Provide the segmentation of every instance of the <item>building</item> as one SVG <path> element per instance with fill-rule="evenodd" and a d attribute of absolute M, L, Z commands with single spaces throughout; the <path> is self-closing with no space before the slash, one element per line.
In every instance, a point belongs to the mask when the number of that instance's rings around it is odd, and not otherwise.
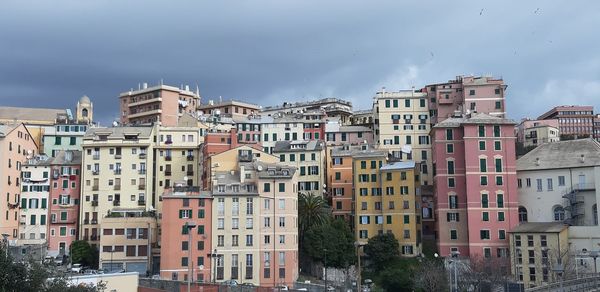
<path fill-rule="evenodd" d="M 594 121 L 593 106 L 580 106 L 572 105 L 570 106 L 558 106 L 551 109 L 538 117 L 538 120 L 543 120 L 554 119 L 558 120 L 558 127 L 563 141 L 566 139 L 593 137 L 593 133 Z"/>
<path fill-rule="evenodd" d="M 211 257 L 212 251 L 212 194 L 207 191 L 201 191 L 199 187 L 175 186 L 165 190 L 162 196 L 163 202 L 162 209 L 163 213 L 161 227 L 162 232 L 160 242 L 161 253 L 160 264 L 160 278 L 165 279 L 187 281 L 189 274 L 194 275 L 190 280 L 194 281 L 209 282 L 213 279 L 211 278 L 212 264 Z"/>
<path fill-rule="evenodd" d="M 366 144 L 373 145 L 373 133 L 371 129 L 367 127 L 363 126 L 344 126 L 339 124 L 339 121 L 333 121 L 335 122 L 328 121 L 325 127 L 325 140 L 328 145 L 344 145 L 348 144 L 353 145 L 362 144 Z"/>
<path fill-rule="evenodd" d="M 431 120 L 433 124 L 440 122 L 447 118 L 451 117 L 457 112 L 461 114 L 478 113 L 484 113 L 497 117 L 504 118 L 506 114 L 505 103 L 505 94 L 507 87 L 502 78 L 496 78 L 488 76 L 457 76 L 454 80 L 450 80 L 445 83 L 433 84 L 425 86 L 421 91 L 426 93 L 429 102 L 429 109 L 431 113 Z"/>
<path fill-rule="evenodd" d="M 88 96 L 84 95 L 80 99 L 77 104 L 76 109 L 76 122 L 80 124 L 88 124 L 88 125 L 93 123 L 93 104 Z"/>
<path fill-rule="evenodd" d="M 353 159 L 354 203 L 355 234 L 358 242 L 367 243 L 368 239 L 384 232 L 392 233 L 398 241 L 400 246 L 400 252 L 402 256 L 415 256 L 421 254 L 421 243 L 420 212 L 418 194 L 419 190 L 418 181 L 415 176 L 415 162 L 409 161 L 387 163 L 387 152 L 374 150 L 364 146 L 364 150 L 356 151 L 352 154 Z"/>
<path fill-rule="evenodd" d="M 186 114 L 196 114 L 196 108 L 199 104 L 200 95 L 197 89 L 195 92 L 190 91 L 189 86 L 179 88 L 162 84 L 150 87 L 145 83 L 137 89 L 119 94 L 121 118 L 121 123 L 125 125 L 130 125 L 151 124 L 160 121 L 160 124 L 168 127 L 177 125 L 180 117 Z"/>
<path fill-rule="evenodd" d="M 350 118 L 350 124 L 354 126 L 363 126 L 368 128 L 372 130 L 374 126 L 373 112 L 372 108 L 367 110 L 357 110 L 353 112 L 351 117 Z"/>
<path fill-rule="evenodd" d="M 533 148 L 538 146 L 544 143 L 548 143 L 560 141 L 560 133 L 558 128 L 553 126 L 545 125 L 540 126 L 536 126 L 526 129 L 524 135 L 525 140 L 523 146 L 526 148 Z"/>
<path fill-rule="evenodd" d="M 21 202 L 19 221 L 19 239 L 16 243 L 20 246 L 37 246 L 46 244 L 47 240 L 48 223 L 48 203 L 50 187 L 50 169 L 47 156 L 34 156 L 21 165 L 21 173 L 22 177 L 20 198 Z M 65 229 L 62 236 L 67 236 L 67 230 Z M 52 221 L 56 222 L 57 218 L 53 216 Z M 67 182 L 66 188 L 70 187 Z M 51 232 L 55 230 L 50 229 Z"/>
<path fill-rule="evenodd" d="M 406 160 L 411 160 L 417 162 L 420 168 L 417 174 L 421 185 L 428 185 L 432 183 L 431 164 L 431 147 L 429 133 L 430 129 L 429 111 L 425 93 L 408 90 L 394 92 L 388 92 L 382 91 L 377 93 L 373 100 L 373 108 L 375 120 L 374 141 L 380 149 L 389 151 L 395 159 Z"/>
<path fill-rule="evenodd" d="M 510 238 L 511 267 L 512 274 L 517 276 L 519 281 L 523 283 L 525 287 L 534 287 L 559 281 L 559 278 L 553 270 L 558 263 L 566 263 L 570 253 L 568 235 L 568 226 L 560 222 L 550 222 L 528 223 L 526 222 L 514 228 L 509 232 Z"/>
<path fill-rule="evenodd" d="M 285 102 L 281 105 L 261 107 L 260 112 L 261 114 L 267 116 L 275 116 L 276 113 L 302 113 L 317 110 L 323 110 L 328 117 L 335 117 L 339 118 L 340 122 L 345 125 L 350 123 L 350 119 L 352 115 L 352 103 L 338 98 L 324 98 L 322 99 L 305 102 L 297 102 L 293 103 Z"/>
<path fill-rule="evenodd" d="M 3 219 L 0 222 L 0 234 L 8 234 L 9 245 L 16 245 L 19 227 L 19 208 L 21 188 L 21 168 L 28 158 L 33 158 L 38 147 L 28 129 L 22 124 L 12 124 L 10 125 L 0 125 L 0 178 L 0 188 L 2 192 L 7 194 L 6 200 L 7 204 L 0 204 L 0 213 Z"/>
<path fill-rule="evenodd" d="M 79 223 L 79 213 L 81 186 L 81 174 L 82 152 L 69 150 L 56 152 L 56 157 L 48 160 L 50 168 L 51 180 L 51 187 L 49 193 L 49 215 L 51 219 L 48 225 L 47 239 L 48 247 L 48 255 L 55 257 L 70 254 L 70 246 L 73 241 L 77 240 L 77 234 Z"/>
<path fill-rule="evenodd" d="M 99 258 L 99 268 L 108 270 L 109 272 L 116 271 L 136 272 L 141 275 L 148 276 L 152 271 L 152 247 L 156 245 L 158 233 L 155 213 L 141 210 L 113 210 L 103 217 L 101 225 L 102 234 L 99 240 L 100 245 Z"/>
<path fill-rule="evenodd" d="M 76 123 L 73 121 L 65 120 L 62 122 L 58 122 L 52 127 L 45 128 L 42 138 L 43 148 L 41 152 L 51 157 L 55 157 L 58 152 L 63 151 L 81 151 L 81 147 L 84 135 L 90 126 L 87 124 L 82 124 Z"/>
<path fill-rule="evenodd" d="M 519 214 L 518 218 L 521 223 L 530 222 L 554 222 L 565 223 L 569 225 L 569 240 L 570 248 L 574 253 L 579 254 L 585 250 L 590 251 L 597 251 L 600 240 L 600 229 L 598 225 L 598 218 L 597 205 L 598 199 L 597 184 L 600 180 L 600 144 L 592 139 L 581 139 L 575 140 L 563 141 L 541 145 L 517 160 L 517 181 L 519 197 Z"/>
<path fill-rule="evenodd" d="M 216 164 L 212 177 L 213 182 L 211 188 L 213 195 L 212 230 L 213 267 L 216 271 L 216 281 L 232 279 L 264 286 L 294 283 L 298 275 L 297 183 L 298 175 L 295 168 L 264 162 L 269 160 L 273 161 L 269 154 L 254 150 L 246 145 L 211 157 L 211 163 Z"/>
<path fill-rule="evenodd" d="M 279 156 L 281 164 L 292 166 L 296 168 L 299 172 L 297 189 L 300 192 L 310 195 L 323 196 L 326 190 L 325 169 L 325 146 L 323 140 L 302 141 L 304 140 L 297 140 L 293 141 L 277 141 L 273 150 L 273 155 Z"/>
<path fill-rule="evenodd" d="M 76 276 L 72 275 L 67 279 L 67 283 L 72 286 L 87 285 L 93 285 L 97 287 L 101 283 L 105 285 L 105 291 L 138 291 L 139 274 L 134 272 L 128 272 L 126 273 L 112 273 L 100 274 L 84 275 Z"/>
<path fill-rule="evenodd" d="M 600 141 L 600 114 L 596 114 L 594 120 L 594 125 L 593 129 L 594 133 L 593 135 L 595 140 L 598 141 Z"/>
<path fill-rule="evenodd" d="M 238 117 L 251 115 L 259 113 L 260 106 L 253 104 L 235 100 L 229 100 L 216 102 L 213 100 L 208 100 L 208 104 L 198 104 L 197 108 L 201 116 L 202 115 L 212 115 L 222 117 Z"/>
<path fill-rule="evenodd" d="M 83 150 L 82 159 L 82 187 L 80 213 L 79 238 L 87 241 L 96 246 L 99 242 L 101 224 L 106 214 L 112 211 L 143 211 L 156 208 L 159 195 L 154 188 L 153 182 L 157 175 L 158 170 L 154 166 L 155 158 L 158 154 L 154 149 L 155 128 L 150 126 L 130 127 L 96 128 L 89 129 L 84 137 L 82 145 Z"/>
<path fill-rule="evenodd" d="M 433 163 L 435 167 L 434 185 L 436 226 L 436 237 L 440 256 L 448 256 L 455 252 L 460 252 L 460 255 L 472 258 L 508 257 L 509 242 L 506 233 L 518 224 L 517 207 L 517 196 L 514 125 L 513 121 L 480 113 L 467 116 L 449 118 L 435 125 L 432 130 L 433 150 Z"/>

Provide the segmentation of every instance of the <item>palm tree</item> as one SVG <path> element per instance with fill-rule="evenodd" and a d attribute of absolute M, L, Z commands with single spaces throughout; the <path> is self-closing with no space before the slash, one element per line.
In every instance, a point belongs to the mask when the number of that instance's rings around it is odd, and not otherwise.
<path fill-rule="evenodd" d="M 313 195 L 314 194 L 307 195 L 303 193 L 300 193 L 299 199 L 298 203 L 299 207 L 298 213 L 299 217 L 299 228 L 300 244 L 302 244 L 304 238 L 304 234 L 313 226 L 319 226 L 326 223 L 330 218 L 329 211 L 329 207 L 326 202 L 322 197 Z"/>

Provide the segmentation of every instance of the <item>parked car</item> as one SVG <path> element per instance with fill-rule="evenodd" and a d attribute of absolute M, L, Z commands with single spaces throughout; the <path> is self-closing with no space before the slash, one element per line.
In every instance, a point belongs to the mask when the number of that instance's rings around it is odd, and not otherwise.
<path fill-rule="evenodd" d="M 71 267 L 71 272 L 76 273 L 82 273 L 83 269 L 84 271 L 84 266 L 83 268 L 82 264 L 73 264 Z"/>
<path fill-rule="evenodd" d="M 83 273 L 86 275 L 92 275 L 100 273 L 96 270 L 92 269 L 85 269 Z"/>
<path fill-rule="evenodd" d="M 58 257 L 54 258 L 54 263 L 56 266 L 60 266 L 63 265 L 64 261 L 63 262 L 63 257 L 61 256 L 56 256 Z"/>

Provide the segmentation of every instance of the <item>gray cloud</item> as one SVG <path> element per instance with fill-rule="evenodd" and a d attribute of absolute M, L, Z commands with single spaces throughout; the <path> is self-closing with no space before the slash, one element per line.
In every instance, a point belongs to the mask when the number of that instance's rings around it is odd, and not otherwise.
<path fill-rule="evenodd" d="M 537 116 L 551 106 L 559 104 L 589 104 L 597 106 L 600 95 L 600 58 L 597 54 L 600 4 L 594 1 L 567 3 L 540 1 L 503 1 L 496 3 L 424 1 L 420 4 L 397 1 L 259 1 L 181 1 L 177 2 L 151 1 L 11 1 L 0 4 L 0 104 L 18 106 L 73 107 L 79 96 L 86 94 L 92 97 L 96 107 L 96 115 L 106 122 L 117 116 L 117 95 L 142 82 L 157 83 L 161 78 L 168 84 L 198 84 L 204 98 L 234 98 L 262 104 L 335 96 L 351 100 L 357 108 L 369 108 L 374 91 L 384 86 L 391 90 L 410 88 L 451 79 L 460 74 L 492 74 L 503 77 L 509 86 L 508 109 L 510 117 Z"/>

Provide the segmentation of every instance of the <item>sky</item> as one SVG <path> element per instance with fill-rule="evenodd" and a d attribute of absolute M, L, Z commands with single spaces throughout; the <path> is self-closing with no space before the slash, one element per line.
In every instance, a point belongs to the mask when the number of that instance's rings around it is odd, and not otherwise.
<path fill-rule="evenodd" d="M 118 117 L 118 95 L 145 82 L 153 85 L 161 82 L 178 87 L 185 83 L 194 89 L 198 86 L 203 100 L 236 99 L 263 105 L 336 97 L 351 101 L 355 109 L 370 109 L 373 95 L 384 86 L 388 91 L 423 87 L 427 84 L 444 82 L 460 75 L 490 75 L 503 78 L 507 86 L 507 109 L 509 118 L 536 117 L 555 105 L 572 104 L 593 105 L 600 113 L 600 1 L 370 1 L 256 0 L 234 1 L 51 1 L 5 0 L 0 3 L 0 106 L 74 108 L 79 97 L 86 94 L 94 101 L 94 119 L 107 123 Z"/>

